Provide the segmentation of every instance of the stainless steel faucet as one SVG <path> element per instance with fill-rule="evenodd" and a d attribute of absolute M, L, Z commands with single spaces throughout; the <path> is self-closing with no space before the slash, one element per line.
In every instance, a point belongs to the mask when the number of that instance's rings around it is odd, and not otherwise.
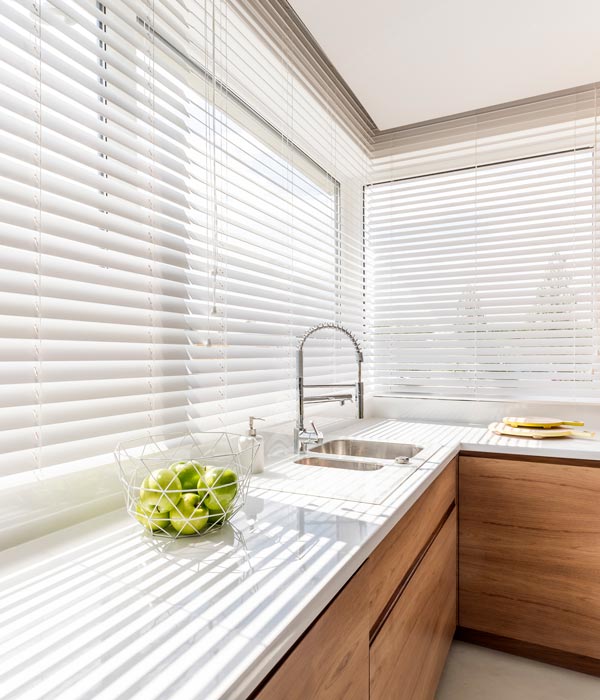
<path fill-rule="evenodd" d="M 362 368 L 363 356 L 361 347 L 354 334 L 340 324 L 328 322 L 316 325 L 308 329 L 299 341 L 296 354 L 297 364 L 297 378 L 298 396 L 297 419 L 295 434 L 296 450 L 303 452 L 307 450 L 310 445 L 323 443 L 323 436 L 312 422 L 312 430 L 307 430 L 304 425 L 304 405 L 310 403 L 322 403 L 339 402 L 342 406 L 347 401 L 355 401 L 357 406 L 357 417 L 361 420 L 364 416 L 364 388 L 362 380 Z M 338 330 L 350 339 L 356 351 L 357 365 L 357 382 L 353 384 L 304 384 L 303 349 L 306 341 L 311 335 L 322 329 Z M 305 388 L 320 389 L 337 388 L 354 389 L 354 393 L 330 393 L 314 396 L 305 397 L 304 392 Z"/>

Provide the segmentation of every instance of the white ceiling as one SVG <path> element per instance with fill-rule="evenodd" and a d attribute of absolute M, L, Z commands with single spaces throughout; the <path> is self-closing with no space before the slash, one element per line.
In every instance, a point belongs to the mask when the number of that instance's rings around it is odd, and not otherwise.
<path fill-rule="evenodd" d="M 290 0 L 291 4 L 381 130 L 522 99 L 600 81 L 600 0 Z"/>

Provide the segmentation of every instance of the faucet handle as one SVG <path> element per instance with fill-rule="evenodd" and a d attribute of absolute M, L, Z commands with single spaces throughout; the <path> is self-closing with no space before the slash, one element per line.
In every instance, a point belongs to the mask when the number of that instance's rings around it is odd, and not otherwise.
<path fill-rule="evenodd" d="M 306 452 L 310 445 L 319 445 L 323 443 L 323 435 L 317 428 L 313 420 L 311 422 L 312 431 L 305 429 L 298 429 L 296 433 L 297 447 L 300 452 Z"/>

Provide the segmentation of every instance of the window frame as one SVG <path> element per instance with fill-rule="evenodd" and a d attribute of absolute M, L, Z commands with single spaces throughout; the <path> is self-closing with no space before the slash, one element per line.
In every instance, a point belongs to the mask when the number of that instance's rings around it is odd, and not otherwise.
<path fill-rule="evenodd" d="M 550 150 L 518 157 L 494 160 L 460 167 L 437 170 L 410 176 L 389 178 L 366 183 L 362 188 L 363 200 L 363 240 L 365 247 L 369 247 L 368 214 L 368 193 L 371 188 L 383 185 L 415 181 L 462 172 L 474 172 L 490 167 L 521 163 L 542 158 L 586 152 L 591 153 L 590 168 L 590 176 L 593 182 L 596 167 L 597 151 L 595 145 L 591 144 L 556 150 Z M 576 399 L 585 403 L 597 403 L 597 398 L 589 396 L 582 398 L 571 396 L 550 395 L 538 396 L 522 393 L 516 390 L 510 395 L 477 395 L 477 380 L 475 380 L 474 390 L 470 392 L 468 388 L 464 393 L 456 392 L 427 392 L 427 384 L 423 385 L 420 391 L 387 391 L 375 390 L 372 395 L 377 398 L 396 399 L 415 399 L 467 401 L 483 401 L 504 403 L 517 401 L 541 403 L 570 404 Z M 377 363 L 373 350 L 371 350 L 372 363 L 371 376 Z M 369 279 L 369 265 L 367 264 L 366 280 L 368 286 L 373 283 Z M 593 314 L 590 319 L 595 328 Z M 375 300 L 371 298 L 371 305 L 375 304 Z M 371 280 L 375 273 L 371 270 Z M 374 326 L 374 320 L 371 324 L 371 331 Z"/>

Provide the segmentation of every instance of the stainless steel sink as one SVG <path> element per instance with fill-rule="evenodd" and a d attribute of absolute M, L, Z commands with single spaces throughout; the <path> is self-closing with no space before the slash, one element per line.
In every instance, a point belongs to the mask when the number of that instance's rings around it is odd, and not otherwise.
<path fill-rule="evenodd" d="M 316 457 L 304 457 L 295 461 L 296 464 L 312 466 L 316 466 L 343 469 L 362 471 L 373 471 L 381 469 L 384 465 L 373 462 L 366 462 L 354 460 L 331 459 Z"/>
<path fill-rule="evenodd" d="M 394 460 L 400 463 L 405 463 L 422 451 L 422 447 L 413 444 L 393 443 L 367 440 L 349 439 L 335 439 L 314 447 L 309 452 L 354 457 L 373 458 L 377 459 Z"/>

